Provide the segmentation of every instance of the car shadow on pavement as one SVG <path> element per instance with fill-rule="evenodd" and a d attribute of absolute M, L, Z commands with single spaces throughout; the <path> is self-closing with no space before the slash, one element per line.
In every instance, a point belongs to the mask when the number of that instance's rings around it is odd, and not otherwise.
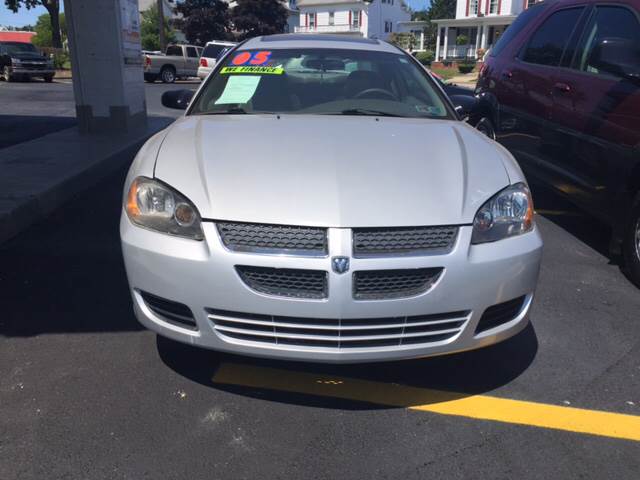
<path fill-rule="evenodd" d="M 577 207 L 559 193 L 546 186 L 531 182 L 530 184 L 536 212 L 554 223 L 605 257 L 609 258 L 611 264 L 618 265 L 620 261 L 616 256 L 612 256 L 609 247 L 611 236 L 611 228 L 603 222 Z"/>
<path fill-rule="evenodd" d="M 405 361 L 370 364 L 342 365 L 318 364 L 249 358 L 215 352 L 157 337 L 157 348 L 160 359 L 175 372 L 204 386 L 248 397 L 289 404 L 352 410 L 400 408 L 437 403 L 484 393 L 508 384 L 528 368 L 536 356 L 538 345 L 534 327 L 530 323 L 521 333 L 499 344 L 478 350 L 449 355 Z M 330 393 L 331 385 L 342 382 L 357 384 L 354 391 L 334 396 Z M 229 383 L 217 378 L 221 369 L 227 370 L 225 375 L 231 379 Z M 326 393 L 318 384 L 328 384 Z M 243 384 L 242 378 L 247 378 L 252 385 Z M 296 384 L 302 385 L 298 391 Z"/>

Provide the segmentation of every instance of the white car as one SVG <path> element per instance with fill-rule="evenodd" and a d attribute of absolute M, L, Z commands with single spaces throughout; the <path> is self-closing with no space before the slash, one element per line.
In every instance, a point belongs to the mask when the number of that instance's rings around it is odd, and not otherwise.
<path fill-rule="evenodd" d="M 204 80 L 214 68 L 217 60 L 227 50 L 236 45 L 234 42 L 220 41 L 211 41 L 206 44 L 200 58 L 197 75 L 200 79 Z"/>
<path fill-rule="evenodd" d="M 487 346 L 512 336 L 526 327 L 540 267 L 543 242 L 534 221 L 532 200 L 523 174 L 509 152 L 462 121 L 445 94 L 424 68 L 402 50 L 377 40 L 325 36 L 279 35 L 253 38 L 230 51 L 194 95 L 189 90 L 164 93 L 164 106 L 187 109 L 185 116 L 144 144 L 127 175 L 120 229 L 124 258 L 136 316 L 142 324 L 171 339 L 207 348 L 247 355 L 318 362 L 365 362 L 403 359 L 455 352 Z"/>

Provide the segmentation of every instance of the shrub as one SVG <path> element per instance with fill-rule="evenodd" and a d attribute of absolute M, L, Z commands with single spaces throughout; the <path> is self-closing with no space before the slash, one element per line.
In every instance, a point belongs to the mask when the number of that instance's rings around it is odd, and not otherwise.
<path fill-rule="evenodd" d="M 467 36 L 465 35 L 458 35 L 456 39 L 456 44 L 460 46 L 463 45 L 467 45 L 469 42 L 469 40 Z"/>
<path fill-rule="evenodd" d="M 426 65 L 430 65 L 433 60 L 434 60 L 435 56 L 433 51 L 429 50 L 424 50 L 426 51 L 417 52 L 415 56 L 416 56 L 416 58 L 421 64 Z"/>
<path fill-rule="evenodd" d="M 462 74 L 467 74 L 472 72 L 475 67 L 475 64 L 471 63 L 461 63 L 457 65 L 458 69 L 458 71 Z"/>

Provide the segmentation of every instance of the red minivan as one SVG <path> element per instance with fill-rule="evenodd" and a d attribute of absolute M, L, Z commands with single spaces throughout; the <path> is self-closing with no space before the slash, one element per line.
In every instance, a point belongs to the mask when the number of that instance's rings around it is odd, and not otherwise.
<path fill-rule="evenodd" d="M 640 286 L 640 0 L 545 0 L 526 9 L 506 31 L 485 59 L 476 90 L 484 106 L 488 109 L 496 131 L 496 139 L 514 154 L 529 178 L 546 183 L 566 195 L 575 203 L 611 224 L 613 228 L 612 253 L 624 253 L 626 270 Z"/>

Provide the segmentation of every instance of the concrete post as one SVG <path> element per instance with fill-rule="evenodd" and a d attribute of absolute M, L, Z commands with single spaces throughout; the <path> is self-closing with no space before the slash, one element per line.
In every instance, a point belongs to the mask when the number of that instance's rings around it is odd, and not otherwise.
<path fill-rule="evenodd" d="M 441 32 L 441 28 L 438 24 L 437 27 L 436 46 L 435 58 L 435 62 L 440 60 L 440 42 Z"/>
<path fill-rule="evenodd" d="M 444 40 L 444 50 L 443 59 L 447 59 L 448 51 L 448 43 L 449 31 L 449 27 L 447 26 L 445 27 Z"/>
<path fill-rule="evenodd" d="M 103 0 L 97 1 L 75 0 L 64 0 L 73 78 L 73 83 L 79 129 L 81 133 L 108 132 L 127 132 L 146 124 L 146 108 L 141 55 L 138 0 Z"/>

